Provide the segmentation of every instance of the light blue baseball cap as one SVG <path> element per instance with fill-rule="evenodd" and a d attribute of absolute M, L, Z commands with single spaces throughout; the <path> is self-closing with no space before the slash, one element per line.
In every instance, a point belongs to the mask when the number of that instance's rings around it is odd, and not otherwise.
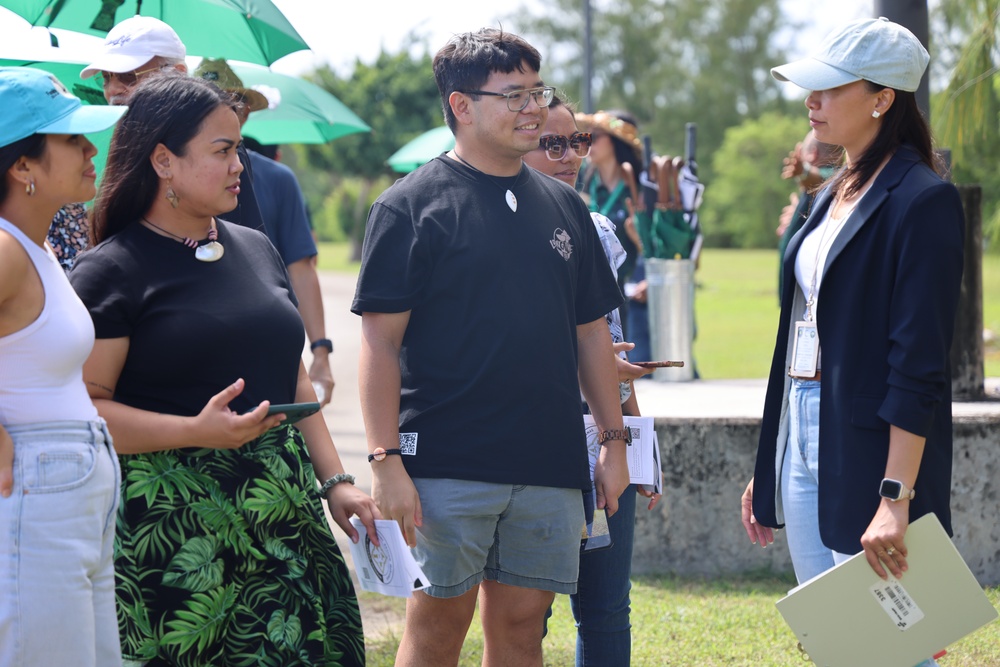
<path fill-rule="evenodd" d="M 912 32 L 898 24 L 881 17 L 877 19 L 864 19 L 847 24 L 827 36 L 815 54 L 810 57 L 770 69 L 772 76 L 779 81 L 789 81 L 807 90 L 816 91 L 826 90 L 861 80 L 867 80 L 879 85 L 907 92 L 915 92 L 929 61 L 929 54 Z"/>
<path fill-rule="evenodd" d="M 4 109 L 4 117 L 0 123 L 0 146 L 6 146 L 35 134 L 83 134 L 101 131 L 110 127 L 126 112 L 126 107 L 118 107 L 83 105 L 79 99 L 71 94 L 53 75 L 38 69 L 19 67 L 0 67 L 0 109 Z"/>

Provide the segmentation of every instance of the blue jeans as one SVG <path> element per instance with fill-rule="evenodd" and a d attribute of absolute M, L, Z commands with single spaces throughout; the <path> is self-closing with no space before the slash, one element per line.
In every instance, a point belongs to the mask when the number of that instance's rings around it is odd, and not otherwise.
<path fill-rule="evenodd" d="M 580 558 L 580 570 L 576 593 L 570 596 L 571 608 L 578 628 L 576 663 L 577 667 L 622 667 L 630 664 L 631 641 L 630 628 L 630 579 L 637 495 L 635 485 L 629 485 L 621 495 L 617 512 L 609 518 L 609 528 L 613 543 L 610 548 L 582 554 Z"/>
<path fill-rule="evenodd" d="M 114 593 L 113 544 L 120 480 L 118 462 L 103 420 L 92 422 L 71 421 L 6 427 L 14 442 L 13 493 L 9 498 L 0 498 L 0 665 L 72 665 L 98 667 L 121 665 L 121 657 Z"/>
<path fill-rule="evenodd" d="M 818 509 L 820 390 L 819 381 L 792 379 L 789 395 L 789 435 L 782 466 L 781 492 L 787 540 L 797 581 L 801 584 L 848 559 L 853 555 L 837 552 L 824 545 L 820 536 Z M 929 659 L 916 667 L 933 667 L 937 662 Z"/>

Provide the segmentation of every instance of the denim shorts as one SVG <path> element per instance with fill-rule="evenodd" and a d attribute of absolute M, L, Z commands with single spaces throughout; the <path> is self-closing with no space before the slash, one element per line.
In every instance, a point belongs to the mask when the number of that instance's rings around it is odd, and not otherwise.
<path fill-rule="evenodd" d="M 66 665 L 97 667 L 121 665 L 121 659 L 114 591 L 113 545 L 120 476 L 117 458 L 103 420 L 9 426 L 7 430 L 14 442 L 13 493 L 9 498 L 0 498 L 0 665 Z"/>
<path fill-rule="evenodd" d="M 582 491 L 578 489 L 503 484 L 451 479 L 415 478 L 414 482 L 420 498 L 424 524 L 417 528 L 417 545 L 412 552 L 431 584 L 424 592 L 434 597 L 456 597 L 472 589 L 485 579 L 509 585 L 567 594 L 576 592 L 581 530 L 584 520 Z"/>

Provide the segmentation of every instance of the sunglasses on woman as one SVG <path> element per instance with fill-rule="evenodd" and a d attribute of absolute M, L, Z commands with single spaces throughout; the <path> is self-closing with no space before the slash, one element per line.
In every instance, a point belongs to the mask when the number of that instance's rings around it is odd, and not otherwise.
<path fill-rule="evenodd" d="M 592 143 L 592 133 L 576 132 L 568 137 L 564 135 L 548 135 L 541 137 L 538 147 L 545 151 L 548 159 L 554 161 L 561 160 L 570 148 L 577 157 L 584 158 L 589 155 Z"/>

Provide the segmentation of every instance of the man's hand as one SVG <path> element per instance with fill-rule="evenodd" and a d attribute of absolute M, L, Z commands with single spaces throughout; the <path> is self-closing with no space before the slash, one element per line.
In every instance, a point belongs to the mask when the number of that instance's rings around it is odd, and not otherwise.
<path fill-rule="evenodd" d="M 602 445 L 595 467 L 594 475 L 597 498 L 597 509 L 606 509 L 609 517 L 613 515 L 618 509 L 618 499 L 628 486 L 630 481 L 626 455 L 626 445 L 623 441 L 615 440 Z"/>
<path fill-rule="evenodd" d="M 313 352 L 313 359 L 308 372 L 309 377 L 317 391 L 317 399 L 321 406 L 325 406 L 332 400 L 332 394 L 335 384 L 330 365 L 329 356 L 329 352 L 324 348 L 318 347 Z M 322 395 L 319 393 L 322 388 Z"/>
<path fill-rule="evenodd" d="M 372 475 L 372 496 L 384 519 L 394 520 L 399 524 L 405 540 L 410 547 L 416 546 L 416 527 L 422 526 L 422 510 L 419 496 L 413 483 L 398 456 L 392 456 L 373 464 Z"/>

